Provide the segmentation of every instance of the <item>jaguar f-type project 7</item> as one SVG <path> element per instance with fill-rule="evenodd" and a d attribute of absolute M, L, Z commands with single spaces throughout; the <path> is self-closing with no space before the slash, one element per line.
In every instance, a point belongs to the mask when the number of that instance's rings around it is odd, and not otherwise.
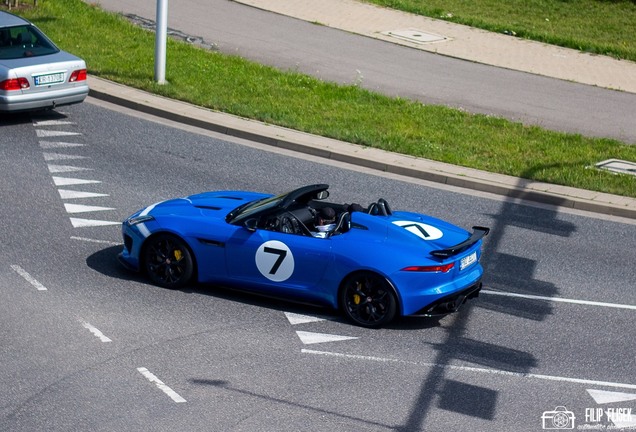
<path fill-rule="evenodd" d="M 476 226 L 469 232 L 452 224 L 423 214 L 392 210 L 385 198 L 366 206 L 328 202 L 328 184 L 316 184 L 302 187 L 280 195 L 241 191 L 224 191 L 208 192 L 153 204 L 138 211 L 125 220 L 122 225 L 124 246 L 119 258 L 126 267 L 144 273 L 154 284 L 168 288 L 178 288 L 196 282 L 236 288 L 297 301 L 316 303 L 339 309 L 355 324 L 366 327 L 381 327 L 397 316 L 431 316 L 453 313 L 468 299 L 476 297 L 480 291 L 483 269 L 480 263 L 482 238 L 490 232 L 488 228 Z"/>

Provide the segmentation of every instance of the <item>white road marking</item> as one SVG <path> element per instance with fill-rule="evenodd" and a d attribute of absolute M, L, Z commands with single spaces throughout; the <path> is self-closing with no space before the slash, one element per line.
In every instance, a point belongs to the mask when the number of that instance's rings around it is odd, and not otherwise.
<path fill-rule="evenodd" d="M 75 155 L 63 154 L 57 153 L 43 152 L 43 154 L 45 161 L 67 160 L 85 159 L 89 158 L 85 156 Z"/>
<path fill-rule="evenodd" d="M 571 299 L 554 297 L 550 297 L 531 295 L 486 290 L 481 290 L 480 293 L 486 294 L 530 299 L 548 301 L 568 303 L 586 305 L 633 310 L 636 310 L 636 305 L 629 305 L 610 303 L 582 300 Z"/>
<path fill-rule="evenodd" d="M 104 335 L 101 331 L 96 328 L 89 323 L 84 321 L 80 320 L 84 328 L 88 329 L 91 333 L 101 340 L 101 342 L 107 343 L 108 342 L 112 342 L 112 340 Z"/>
<path fill-rule="evenodd" d="M 109 196 L 108 194 L 88 192 L 68 190 L 64 189 L 58 189 L 59 194 L 62 199 L 69 199 L 88 198 L 101 197 L 105 197 Z"/>
<path fill-rule="evenodd" d="M 636 394 L 625 393 L 619 392 L 614 392 L 592 389 L 587 389 L 587 391 L 597 404 L 607 404 L 612 403 L 629 401 L 636 400 Z"/>
<path fill-rule="evenodd" d="M 74 178 L 69 178 L 53 176 L 53 181 L 56 186 L 64 186 L 84 184 L 94 184 L 101 183 L 101 181 L 95 180 L 90 180 Z"/>
<path fill-rule="evenodd" d="M 48 130 L 36 129 L 36 133 L 38 137 L 42 138 L 47 137 L 70 136 L 74 136 L 81 135 L 81 133 L 74 132 L 58 131 L 52 131 Z"/>
<path fill-rule="evenodd" d="M 72 214 L 90 212 L 102 211 L 115 210 L 114 208 L 97 206 L 92 206 L 80 204 L 76 204 L 64 203 L 65 208 L 67 212 Z"/>
<path fill-rule="evenodd" d="M 70 239 L 81 241 L 93 243 L 104 244 L 116 246 L 119 246 L 123 244 L 120 242 L 116 242 L 104 240 L 94 239 L 82 237 L 75 236 L 71 236 Z"/>
<path fill-rule="evenodd" d="M 26 271 L 18 265 L 11 265 L 11 268 L 22 277 L 39 291 L 45 291 L 48 289 L 34 278 Z"/>
<path fill-rule="evenodd" d="M 73 143 L 57 141 L 51 141 L 41 140 L 39 142 L 42 149 L 65 148 L 69 148 L 80 147 L 85 146 L 85 144 L 77 143 Z"/>
<path fill-rule="evenodd" d="M 325 321 L 327 319 L 318 317 L 299 314 L 294 313 L 290 312 L 285 312 L 286 317 L 292 325 L 315 322 Z"/>
<path fill-rule="evenodd" d="M 296 332 L 303 344 L 313 344 L 340 341 L 358 339 L 357 337 L 343 336 L 327 334 L 309 332 L 301 331 Z"/>
<path fill-rule="evenodd" d="M 152 383 L 153 383 L 166 394 L 177 403 L 182 403 L 186 402 L 186 400 L 166 385 L 153 374 L 145 367 L 141 367 L 136 369 L 147 379 Z"/>
<path fill-rule="evenodd" d="M 98 220 L 87 219 L 77 218 L 69 218 L 74 228 L 91 227 L 105 226 L 116 225 L 121 225 L 121 222 L 112 221 Z"/>
<path fill-rule="evenodd" d="M 37 121 L 37 120 L 33 122 L 34 126 L 48 126 L 69 125 L 75 125 L 76 123 L 70 121 L 62 120 L 45 120 Z"/>
<path fill-rule="evenodd" d="M 86 171 L 90 171 L 93 169 L 83 167 L 79 167 L 67 165 L 60 165 L 48 164 L 48 168 L 50 173 L 66 173 L 71 172 Z"/>
<path fill-rule="evenodd" d="M 636 384 L 621 383 L 591 380 L 529 373 L 523 373 L 494 369 L 481 368 L 455 365 L 446 365 L 424 362 L 409 361 L 397 359 L 358 355 L 330 352 L 302 349 L 301 353 L 350 359 L 355 360 L 395 363 L 452 370 L 490 374 L 521 378 L 525 378 L 590 385 L 618 388 L 632 389 L 636 389 Z"/>

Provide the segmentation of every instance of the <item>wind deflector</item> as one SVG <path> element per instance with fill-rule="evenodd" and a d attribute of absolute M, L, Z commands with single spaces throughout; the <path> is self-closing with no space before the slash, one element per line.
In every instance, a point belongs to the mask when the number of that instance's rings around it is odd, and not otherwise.
<path fill-rule="evenodd" d="M 474 226 L 473 228 L 473 232 L 469 238 L 463 242 L 449 248 L 431 251 L 431 255 L 441 258 L 447 258 L 458 254 L 475 244 L 489 233 L 490 229 L 486 227 Z"/>

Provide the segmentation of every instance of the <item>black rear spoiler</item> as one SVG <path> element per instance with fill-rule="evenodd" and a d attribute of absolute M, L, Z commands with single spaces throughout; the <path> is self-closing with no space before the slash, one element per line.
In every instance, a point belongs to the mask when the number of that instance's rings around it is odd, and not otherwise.
<path fill-rule="evenodd" d="M 473 226 L 473 232 L 469 238 L 463 242 L 451 247 L 446 249 L 436 250 L 429 252 L 434 256 L 440 258 L 447 258 L 455 255 L 460 253 L 464 250 L 468 248 L 473 245 L 487 235 L 489 234 L 490 228 L 477 226 Z"/>

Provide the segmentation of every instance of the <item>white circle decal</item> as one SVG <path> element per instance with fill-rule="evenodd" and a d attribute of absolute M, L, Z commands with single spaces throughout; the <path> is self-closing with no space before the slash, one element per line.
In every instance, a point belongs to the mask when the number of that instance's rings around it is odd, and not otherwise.
<path fill-rule="evenodd" d="M 411 221 L 394 221 L 393 223 L 403 228 L 412 233 L 425 240 L 436 240 L 442 237 L 443 235 L 442 231 L 435 227 L 422 223 Z"/>
<path fill-rule="evenodd" d="M 279 241 L 272 240 L 264 243 L 259 247 L 256 253 L 255 259 L 257 267 L 261 274 L 272 281 L 279 282 L 285 281 L 293 274 L 294 268 L 294 259 L 291 251 L 287 245 Z"/>

